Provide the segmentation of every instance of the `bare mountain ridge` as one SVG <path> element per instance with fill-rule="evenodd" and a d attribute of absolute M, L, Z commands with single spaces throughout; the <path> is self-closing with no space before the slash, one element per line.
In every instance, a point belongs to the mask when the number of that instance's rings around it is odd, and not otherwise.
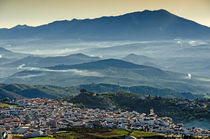
<path fill-rule="evenodd" d="M 13 28 L 9 29 L 0 29 L 0 39 L 23 38 L 29 38 L 58 39 L 70 39 L 93 40 L 147 40 L 156 39 L 154 40 L 165 39 L 173 39 L 177 38 L 186 39 L 208 39 L 210 36 L 210 28 L 197 23 L 177 16 L 165 10 L 161 10 L 151 11 L 147 10 L 140 12 L 135 12 L 117 16 L 104 17 L 93 19 L 88 19 L 80 20 L 74 19 L 70 21 L 66 20 L 60 21 L 56 21 L 48 24 L 35 27 L 30 27 L 25 25 L 21 26 L 19 25 Z"/>

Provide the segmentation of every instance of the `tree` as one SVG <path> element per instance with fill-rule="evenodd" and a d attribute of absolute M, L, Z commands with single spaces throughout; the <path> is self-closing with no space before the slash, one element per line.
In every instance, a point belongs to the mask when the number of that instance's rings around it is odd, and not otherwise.
<path fill-rule="evenodd" d="M 10 102 L 11 100 L 11 99 L 7 97 L 2 100 L 5 102 Z"/>
<path fill-rule="evenodd" d="M 88 92 L 86 89 L 81 89 L 80 92 L 83 93 Z"/>

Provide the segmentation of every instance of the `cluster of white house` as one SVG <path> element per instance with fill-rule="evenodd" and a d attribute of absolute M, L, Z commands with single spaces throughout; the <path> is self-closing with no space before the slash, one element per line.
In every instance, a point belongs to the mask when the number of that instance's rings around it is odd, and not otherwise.
<path fill-rule="evenodd" d="M 183 124 L 175 125 L 170 117 L 159 117 L 155 114 L 153 109 L 150 110 L 150 114 L 146 115 L 145 113 L 139 113 L 135 111 L 130 112 L 128 111 L 114 110 L 92 109 L 84 108 L 80 108 L 74 107 L 72 103 L 62 102 L 56 100 L 50 99 L 32 98 L 34 99 L 23 99 L 13 102 L 20 107 L 0 107 L 0 138 L 6 138 L 8 134 L 18 134 L 26 137 L 47 136 L 50 131 L 55 131 L 62 128 L 79 127 L 88 127 L 93 128 L 104 127 L 126 129 L 146 130 L 146 131 L 163 133 L 176 134 L 201 135 L 210 136 L 210 131 L 199 128 L 194 128 L 188 129 L 184 128 Z"/>

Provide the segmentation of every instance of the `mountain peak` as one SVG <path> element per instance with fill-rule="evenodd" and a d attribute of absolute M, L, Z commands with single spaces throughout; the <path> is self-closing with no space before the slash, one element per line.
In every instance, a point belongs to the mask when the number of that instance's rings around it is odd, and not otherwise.
<path fill-rule="evenodd" d="M 132 53 L 131 53 L 126 56 L 128 57 L 139 56 L 139 55 Z"/>
<path fill-rule="evenodd" d="M 12 28 L 13 29 L 23 29 L 31 27 L 25 24 L 23 25 L 18 25 Z"/>
<path fill-rule="evenodd" d="M 170 12 L 164 9 L 161 9 L 157 10 L 153 10 L 153 12 L 157 12 L 166 13 L 170 13 Z"/>
<path fill-rule="evenodd" d="M 85 57 L 90 57 L 82 53 L 74 53 L 76 54 L 71 54 L 67 56 L 72 56 Z"/>
<path fill-rule="evenodd" d="M 138 11 L 125 14 L 121 15 L 122 16 L 131 15 L 135 16 L 136 15 L 142 15 L 140 16 L 145 15 L 149 15 L 147 16 L 154 15 L 174 15 L 168 11 L 163 9 L 158 9 L 160 10 L 150 10 Z"/>
<path fill-rule="evenodd" d="M 143 55 L 139 55 L 132 53 L 130 54 L 128 54 L 128 55 L 124 57 L 124 59 L 129 58 L 135 58 L 133 59 L 137 58 L 135 59 L 142 58 L 151 59 L 148 57 Z"/>
<path fill-rule="evenodd" d="M 167 10 L 163 9 L 154 10 L 150 10 L 146 9 L 147 10 L 142 11 L 142 13 L 169 13 Z"/>

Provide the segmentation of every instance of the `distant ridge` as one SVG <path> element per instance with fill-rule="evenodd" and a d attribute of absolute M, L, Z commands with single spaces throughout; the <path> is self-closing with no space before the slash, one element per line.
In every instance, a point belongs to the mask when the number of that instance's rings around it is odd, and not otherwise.
<path fill-rule="evenodd" d="M 140 84 L 146 86 L 161 88 L 165 88 L 166 87 L 177 91 L 186 92 L 209 92 L 208 88 L 205 88 L 202 86 L 205 81 L 200 81 L 195 77 L 190 80 L 186 78 L 186 74 L 178 73 L 167 71 L 161 70 L 161 69 L 149 66 L 139 65 L 121 60 L 117 59 L 106 59 L 104 60 L 100 60 L 86 63 L 71 65 L 57 65 L 44 68 L 40 68 L 26 67 L 22 70 L 2 80 L 3 83 L 16 83 L 32 85 L 44 85 L 67 86 L 71 85 L 72 86 L 81 85 L 79 84 L 99 83 L 114 84 L 118 82 L 125 86 L 137 86 Z"/>
<path fill-rule="evenodd" d="M 53 67 L 48 67 L 51 69 L 57 70 L 72 69 L 76 68 L 77 69 L 103 69 L 111 67 L 120 68 L 132 69 L 135 68 L 153 68 L 151 67 L 146 67 L 148 66 L 134 64 L 130 62 L 122 61 L 124 60 L 114 59 L 103 59 L 105 60 L 100 60 L 92 62 L 80 64 L 72 65 L 57 65 Z"/>
<path fill-rule="evenodd" d="M 206 26 L 201 25 L 197 23 L 177 16 L 165 10 L 164 9 L 152 11 L 147 10 L 140 12 L 135 12 L 122 15 L 118 16 L 102 17 L 94 19 L 88 19 L 80 20 L 74 19 L 70 21 L 66 20 L 60 21 L 56 21 L 48 24 L 35 27 L 31 27 L 24 25 L 19 25 L 13 28 L 9 29 L 0 29 L 0 39 L 29 38 L 56 39 L 68 39 L 91 40 L 146 40 L 173 39 L 177 38 L 186 39 L 210 39 L 210 28 Z"/>
<path fill-rule="evenodd" d="M 98 57 L 91 57 L 81 53 L 76 53 L 78 54 L 73 54 L 65 56 L 48 57 L 30 56 L 25 57 L 21 59 L 8 64 L 10 66 L 18 66 L 22 64 L 24 64 L 26 66 L 45 67 L 48 66 L 60 65 L 67 64 L 69 65 L 78 64 L 89 62 L 100 60 L 100 58 Z"/>

